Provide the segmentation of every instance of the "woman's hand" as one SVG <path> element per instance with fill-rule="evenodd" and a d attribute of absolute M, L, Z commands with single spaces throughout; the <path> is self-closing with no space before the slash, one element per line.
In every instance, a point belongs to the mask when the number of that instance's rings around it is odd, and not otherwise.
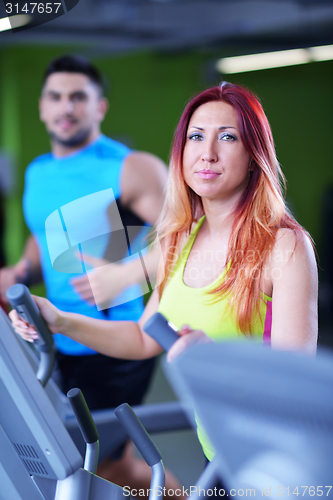
<path fill-rule="evenodd" d="M 167 361 L 171 362 L 183 352 L 187 350 L 191 346 L 197 343 L 211 343 L 214 341 L 209 337 L 201 330 L 192 330 L 189 325 L 183 325 L 181 329 L 178 333 L 180 337 L 173 345 L 170 349 L 167 354 Z"/>
<path fill-rule="evenodd" d="M 52 304 L 48 300 L 44 298 L 32 295 L 32 296 L 38 307 L 47 325 L 52 333 L 57 333 L 61 331 L 64 317 L 64 313 L 59 310 Z M 15 309 L 13 309 L 9 314 L 13 327 L 18 334 L 25 340 L 32 343 L 35 339 L 38 339 L 38 335 L 34 326 L 30 324 L 26 321 L 20 318 Z"/>

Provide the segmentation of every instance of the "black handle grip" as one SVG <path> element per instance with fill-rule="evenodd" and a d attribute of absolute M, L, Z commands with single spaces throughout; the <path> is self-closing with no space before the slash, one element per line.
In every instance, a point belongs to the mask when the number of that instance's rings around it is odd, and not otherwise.
<path fill-rule="evenodd" d="M 34 325 L 39 336 L 34 342 L 36 349 L 43 352 L 48 352 L 52 351 L 54 346 L 52 334 L 45 322 L 36 304 L 32 298 L 29 289 L 23 284 L 19 284 L 12 285 L 6 292 L 7 297 L 12 307 L 15 308 L 18 314 L 29 323 Z"/>
<path fill-rule="evenodd" d="M 156 340 L 165 351 L 168 351 L 174 343 L 179 337 L 174 328 L 170 326 L 167 319 L 160 313 L 155 313 L 145 324 L 142 329 L 149 335 Z"/>
<path fill-rule="evenodd" d="M 74 388 L 68 391 L 67 396 L 74 413 L 80 429 L 84 439 L 86 443 L 94 443 L 99 440 L 99 435 L 96 426 L 84 397 L 80 389 Z"/>
<path fill-rule="evenodd" d="M 136 415 L 130 406 L 126 402 L 115 409 L 115 414 L 125 429 L 127 433 L 149 466 L 153 466 L 162 460 L 161 454 Z"/>

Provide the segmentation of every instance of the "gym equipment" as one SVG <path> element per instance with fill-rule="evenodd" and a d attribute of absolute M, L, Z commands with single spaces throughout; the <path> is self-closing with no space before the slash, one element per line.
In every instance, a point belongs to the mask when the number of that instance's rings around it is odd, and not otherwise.
<path fill-rule="evenodd" d="M 0 352 L 1 358 L 1 426 L 22 457 L 23 461 L 29 472 L 33 472 L 40 476 L 61 479 L 72 473 L 81 463 L 81 458 L 71 441 L 53 407 L 45 396 L 44 389 L 35 376 L 13 332 L 9 321 L 2 313 L 1 320 Z M 39 433 L 43 434 L 43 445 L 39 443 Z"/>
<path fill-rule="evenodd" d="M 170 402 L 134 407 L 133 409 L 149 432 L 164 432 L 169 430 L 186 429 L 190 427 L 188 418 L 178 402 Z M 119 430 L 119 423 L 115 414 L 114 410 L 102 410 L 93 413 L 93 418 L 98 430 L 103 451 L 101 458 L 108 456 L 120 445 L 127 440 L 128 427 L 127 432 Z M 77 422 L 69 408 L 68 402 L 51 378 L 46 385 L 45 390 L 53 404 L 82 455 L 82 439 Z M 166 319 L 158 312 L 150 321 L 149 329 L 158 341 L 167 334 L 166 330 L 171 329 Z M 199 492 L 201 488 L 205 488 L 217 481 L 216 463 L 212 462 L 195 485 L 195 491 Z M 32 300 L 24 284 L 15 290 L 8 293 L 9 297 L 16 297 L 19 304 Z M 36 367 L 38 360 L 29 346 L 22 339 L 17 338 L 31 366 Z M 77 477 L 66 481 L 65 491 L 61 490 L 63 495 L 67 494 L 67 488 L 73 488 L 72 484 L 73 480 L 83 482 L 81 471 Z M 97 453 L 92 453 L 92 458 L 87 458 L 89 451 L 89 441 L 88 441 L 85 464 L 92 464 Z M 172 342 L 167 338 L 170 346 L 179 336 L 172 330 L 173 337 Z M 155 484 L 162 478 L 159 474 L 155 480 L 153 475 L 152 480 Z M 37 324 L 31 320 L 32 315 L 30 315 L 29 323 Z"/>
<path fill-rule="evenodd" d="M 31 297 L 29 289 L 23 284 L 15 284 L 8 289 L 6 295 L 12 307 L 16 309 L 18 315 L 31 324 L 35 325 L 39 335 L 38 339 L 34 340 L 34 346 L 40 353 L 40 358 L 39 369 L 37 375 L 38 380 L 45 386 L 52 372 L 54 363 L 54 344 L 52 335 L 43 318 L 36 304 Z"/>
<path fill-rule="evenodd" d="M 316 359 L 296 353 L 272 351 L 261 345 L 246 341 L 234 343 L 218 343 L 193 346 L 167 367 L 172 373 L 173 386 L 183 400 L 191 418 L 194 408 L 216 449 L 216 456 L 193 489 L 196 493 L 191 499 L 200 497 L 200 488 L 211 488 L 219 475 L 236 498 L 250 494 L 278 499 L 282 496 L 301 496 L 305 498 L 316 496 L 333 497 L 331 465 L 333 457 L 333 358 L 332 354 L 321 350 Z M 12 333 L 10 324 L 4 314 L 0 314 L 0 320 L 5 318 L 5 328 L 1 328 L 0 347 L 0 363 L 1 373 L 0 398 L 10 410 L 9 414 L 19 411 L 13 421 L 0 409 L 0 456 L 6 457 L 1 460 L 0 479 L 11 500 L 65 500 L 94 499 L 101 495 L 106 499 L 111 484 L 80 468 L 65 478 L 56 481 L 56 487 L 51 495 L 47 489 L 45 477 L 38 477 L 42 466 L 28 464 L 35 471 L 32 483 L 24 461 L 14 451 L 12 432 L 13 422 L 19 421 L 24 433 L 27 419 L 31 417 L 30 406 L 37 405 L 38 397 L 31 402 L 26 387 L 32 387 L 27 370 L 33 373 L 22 349 L 20 357 L 12 358 L 11 353 L 15 343 L 21 349 L 21 343 Z M 152 484 L 164 481 L 159 454 L 154 454 L 151 465 L 159 467 Z M 43 403 L 43 419 L 52 408 L 47 397 Z M 31 451 L 28 444 L 18 442 L 18 448 Z M 23 496 L 17 483 L 28 484 Z M 130 430 L 135 427 L 130 417 L 127 426 Z M 33 377 L 39 391 L 45 396 L 43 389 Z M 63 468 L 61 451 L 56 457 Z M 30 411 L 22 413 L 20 404 Z M 96 466 L 96 460 L 91 458 L 92 467 Z M 14 436 L 14 444 L 20 437 Z M 22 370 L 24 377 L 18 377 Z M 11 341 L 7 335 L 10 330 Z M 58 419 L 56 426 L 62 422 Z"/>
<path fill-rule="evenodd" d="M 174 343 L 179 337 L 176 332 L 178 331 L 177 327 L 167 320 L 161 313 L 157 312 L 147 321 L 143 327 L 143 330 L 149 335 L 156 340 L 165 351 L 168 351 Z"/>
<path fill-rule="evenodd" d="M 34 372 L 22 348 L 22 344 L 16 336 L 5 313 L 0 308 L 0 465 L 0 477 L 1 481 L 0 498 L 4 500 L 91 500 L 107 499 L 118 500 L 124 496 L 122 488 L 107 481 L 93 474 L 97 464 L 98 434 L 91 418 L 85 411 L 86 407 L 80 391 L 73 389 L 69 395 L 88 447 L 85 465 L 92 471 L 82 468 L 82 458 Z M 160 459 L 156 462 L 157 450 L 152 458 L 154 446 L 146 434 L 135 441 L 144 447 L 144 452 L 153 466 L 158 465 L 159 472 L 163 466 Z M 164 487 L 164 475 L 153 473 L 154 486 Z M 131 431 L 134 438 L 137 431 L 135 425 Z"/>
<path fill-rule="evenodd" d="M 0 426 L 0 500 L 43 500 L 43 497 L 32 481 L 30 476 L 17 453 L 13 449 L 12 444 L 8 438 L 1 425 Z"/>
<path fill-rule="evenodd" d="M 21 466 L 16 477 L 16 481 L 11 480 L 12 484 L 26 482 L 26 475 L 32 474 L 37 478 L 46 478 L 54 482 L 59 479 L 63 479 L 77 470 L 82 465 L 82 458 L 73 443 L 40 384 L 30 366 L 13 331 L 10 323 L 5 314 L 1 311 L 0 317 L 1 325 L 0 348 L 0 398 L 1 402 L 0 411 L 0 423 L 3 434 L 3 439 L 7 441 L 7 450 L 12 445 L 12 453 L 3 454 L 4 450 L 0 447 L 1 459 L 1 464 L 6 464 L 8 457 L 15 463 L 15 453 L 21 460 Z M 22 465 L 26 473 L 21 478 L 22 470 Z M 5 492 L 1 487 L 1 494 L 6 498 Z M 22 498 L 28 500 L 28 496 Z M 6 500 L 10 498 L 9 494 Z"/>
<path fill-rule="evenodd" d="M 32 344 L 39 350 L 40 358 L 38 358 L 31 348 L 25 341 L 20 342 L 31 365 L 37 372 L 37 377 L 41 380 L 52 403 L 80 452 L 83 457 L 85 453 L 85 445 L 75 417 L 67 399 L 52 379 L 48 380 L 53 368 L 54 360 L 54 351 L 52 335 L 40 314 L 37 306 L 31 297 L 29 289 L 24 284 L 15 284 L 7 290 L 7 297 L 11 304 L 24 319 L 35 326 L 40 338 Z M 181 430 L 190 428 L 188 419 L 178 401 L 138 406 L 134 407 L 135 412 L 149 433 L 166 432 L 172 430 Z M 112 454 L 116 449 L 128 440 L 126 433 L 114 413 L 114 409 L 92 411 L 93 419 L 97 427 L 100 438 L 99 457 L 101 461 Z M 151 328 L 158 331 L 162 321 L 155 328 L 152 323 Z"/>
<path fill-rule="evenodd" d="M 267 496 L 276 500 L 284 496 L 311 498 L 318 496 L 333 498 L 333 476 L 332 471 L 333 451 L 333 356 L 331 351 L 319 350 L 316 358 L 295 352 L 275 351 L 257 343 L 243 341 L 235 343 L 218 343 L 193 346 L 168 365 L 167 372 L 172 372 L 170 380 L 189 412 L 195 411 L 215 448 L 219 474 L 224 483 L 236 493 L 235 497 L 254 495 L 262 497 Z"/>
<path fill-rule="evenodd" d="M 151 440 L 147 432 L 137 417 L 135 413 L 126 402 L 115 409 L 115 414 L 140 452 L 147 463 L 152 469 L 152 479 L 151 479 L 149 500 L 159 496 L 161 485 L 164 486 L 165 480 L 164 468 L 162 458 L 159 451 Z"/>

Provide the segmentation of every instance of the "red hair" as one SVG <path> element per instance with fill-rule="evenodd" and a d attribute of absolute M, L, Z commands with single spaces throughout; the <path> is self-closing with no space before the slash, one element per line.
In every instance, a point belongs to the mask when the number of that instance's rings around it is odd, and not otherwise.
<path fill-rule="evenodd" d="M 254 312 L 258 312 L 262 298 L 259 286 L 265 261 L 273 247 L 278 228 L 291 228 L 297 237 L 301 232 L 306 233 L 292 216 L 285 204 L 283 195 L 285 180 L 276 156 L 273 139 L 269 122 L 259 101 L 253 93 L 239 85 L 224 82 L 217 86 L 206 90 L 195 96 L 185 107 L 175 132 L 171 155 L 170 172 L 165 204 L 157 228 L 158 237 L 163 240 L 164 258 L 159 271 L 164 278 L 160 281 L 159 294 L 161 295 L 180 252 L 184 237 L 190 233 L 192 225 L 203 212 L 201 199 L 185 182 L 182 170 L 182 162 L 189 121 L 197 108 L 207 102 L 220 101 L 231 105 L 236 112 L 241 139 L 252 160 L 251 166 L 253 168 L 248 185 L 234 210 L 232 231 L 229 243 L 227 261 L 229 265 L 226 275 L 210 293 L 214 303 L 227 294 L 229 306 L 236 316 L 236 324 L 243 333 L 251 332 L 251 324 Z"/>

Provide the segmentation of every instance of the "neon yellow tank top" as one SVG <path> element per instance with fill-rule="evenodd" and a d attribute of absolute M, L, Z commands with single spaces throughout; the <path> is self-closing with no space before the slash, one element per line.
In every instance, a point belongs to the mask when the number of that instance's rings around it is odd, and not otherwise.
<path fill-rule="evenodd" d="M 215 281 L 206 287 L 200 288 L 191 288 L 184 284 L 183 278 L 185 266 L 196 237 L 204 221 L 205 217 L 204 215 L 194 228 L 177 261 L 171 274 L 171 277 L 163 292 L 158 310 L 180 329 L 183 324 L 188 324 L 194 329 L 201 329 L 210 337 L 214 340 L 234 340 L 242 336 L 237 327 L 235 317 L 231 314 L 226 314 L 227 298 L 225 297 L 215 303 L 211 303 L 212 296 L 207 293 L 214 288 L 226 271 L 224 269 L 221 275 L 217 277 Z M 271 298 L 263 294 L 263 300 L 260 309 L 260 315 L 254 319 L 251 328 L 253 337 L 270 342 L 271 318 Z"/>
<path fill-rule="evenodd" d="M 171 273 L 170 279 L 162 294 L 158 310 L 163 315 L 180 329 L 184 324 L 188 324 L 194 329 L 202 330 L 215 341 L 243 339 L 243 334 L 239 332 L 234 315 L 226 313 L 227 301 L 226 297 L 214 303 L 210 302 L 213 296 L 208 295 L 209 290 L 213 289 L 227 270 L 224 269 L 214 282 L 204 288 L 192 288 L 185 285 L 183 278 L 185 266 L 196 237 L 205 219 L 204 215 L 198 222 L 189 237 Z M 272 299 L 262 293 L 263 300 L 260 306 L 260 314 L 255 317 L 251 325 L 252 337 L 257 340 L 270 343 L 272 315 Z M 207 458 L 211 460 L 215 452 L 203 429 L 198 422 L 198 437 Z"/>

